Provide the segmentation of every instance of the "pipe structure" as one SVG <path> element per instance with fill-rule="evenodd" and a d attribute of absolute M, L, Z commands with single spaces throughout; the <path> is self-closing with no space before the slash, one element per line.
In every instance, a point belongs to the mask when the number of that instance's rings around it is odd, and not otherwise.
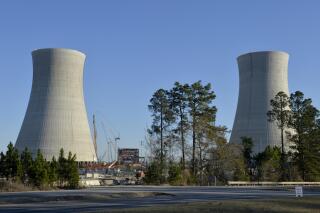
<path fill-rule="evenodd" d="M 82 162 L 93 162 L 97 160 L 91 136 L 84 99 L 83 90 L 83 69 L 86 55 L 76 50 L 58 48 L 49 48 L 36 50 L 32 52 L 33 66 L 33 77 L 31 93 L 27 109 L 15 146 L 21 152 L 27 147 L 34 157 L 38 148 L 47 160 L 51 160 L 53 156 L 57 159 L 61 148 L 63 148 L 66 158 L 69 151 L 76 155 L 76 160 Z"/>
<path fill-rule="evenodd" d="M 281 147 L 281 133 L 275 122 L 269 122 L 266 113 L 271 109 L 270 104 L 270 100 L 273 99 L 278 92 L 282 91 L 289 95 L 288 82 L 288 64 L 289 56 L 287 53 L 279 51 L 262 51 L 260 52 L 254 52 L 241 55 L 237 58 L 239 73 L 239 92 L 237 109 L 232 131 L 230 139 L 230 143 L 241 143 L 241 137 L 248 137 L 252 138 L 254 144 L 253 149 L 254 153 L 262 152 L 268 146 L 277 146 Z"/>

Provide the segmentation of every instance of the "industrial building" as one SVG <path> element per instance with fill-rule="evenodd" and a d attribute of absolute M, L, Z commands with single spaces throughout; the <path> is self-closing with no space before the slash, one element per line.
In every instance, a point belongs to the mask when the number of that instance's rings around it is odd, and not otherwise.
<path fill-rule="evenodd" d="M 254 145 L 253 150 L 255 153 L 263 151 L 266 146 L 281 146 L 280 135 L 281 134 L 275 122 L 268 122 L 266 113 L 271 109 L 270 104 L 270 100 L 273 99 L 278 92 L 282 91 L 289 95 L 288 82 L 288 62 L 289 56 L 287 53 L 279 51 L 263 51 L 249 53 L 239 56 L 237 59 L 239 71 L 239 92 L 237 109 L 230 140 L 230 143 L 241 143 L 241 137 L 248 137 L 252 138 Z"/>
<path fill-rule="evenodd" d="M 138 164 L 139 162 L 139 149 L 131 148 L 121 148 L 123 149 L 118 149 L 118 162 L 121 164 Z"/>
<path fill-rule="evenodd" d="M 26 146 L 34 156 L 39 148 L 46 160 L 51 160 L 53 156 L 57 158 L 59 154 L 60 149 L 63 148 L 66 156 L 70 150 L 77 157 L 77 161 L 84 162 L 95 162 L 97 159 L 91 136 L 84 99 L 83 90 L 83 71 L 85 59 L 85 54 L 75 50 L 59 48 L 49 48 L 36 50 L 32 52 L 33 66 L 33 78 L 30 98 L 26 113 L 15 146 L 20 151 L 24 150 Z"/>

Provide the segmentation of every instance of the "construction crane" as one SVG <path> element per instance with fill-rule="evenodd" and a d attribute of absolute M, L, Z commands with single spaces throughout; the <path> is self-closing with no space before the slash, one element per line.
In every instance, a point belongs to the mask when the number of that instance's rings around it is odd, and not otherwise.
<path fill-rule="evenodd" d="M 106 144 L 106 148 L 100 157 L 98 157 L 98 153 L 97 138 L 98 134 L 97 133 L 97 126 L 95 114 L 93 114 L 93 141 L 95 152 L 99 162 L 103 161 L 105 159 L 106 155 L 107 157 L 106 161 L 110 162 L 117 161 L 117 155 L 118 149 L 117 151 L 118 145 L 118 141 L 120 140 L 120 136 L 118 132 L 117 136 L 115 135 L 113 130 L 109 128 L 108 127 L 108 132 L 110 132 L 110 134 L 107 134 L 107 129 L 103 121 L 101 121 L 101 125 L 105 136 Z M 110 135 L 110 137 L 107 136 Z"/>
<path fill-rule="evenodd" d="M 110 162 L 117 161 L 117 154 L 118 142 L 116 142 L 120 140 L 120 135 L 116 136 L 114 134 L 112 130 L 110 128 L 111 137 L 108 137 L 105 125 L 104 126 L 104 122 L 101 121 L 102 128 L 104 132 L 107 144 L 106 150 L 103 154 L 101 158 L 102 160 L 107 154 L 107 161 Z"/>
<path fill-rule="evenodd" d="M 114 137 L 114 139 L 109 139 L 107 143 L 108 147 L 109 160 L 110 162 L 115 161 L 117 161 L 118 143 L 117 141 L 121 140 L 120 139 L 119 135 L 118 137 Z"/>
<path fill-rule="evenodd" d="M 108 152 L 108 156 L 107 153 L 109 149 L 108 146 L 109 148 L 109 139 L 107 135 L 106 128 L 103 121 L 101 121 L 101 125 L 105 136 L 105 139 L 107 143 L 106 149 L 103 154 L 101 158 L 102 158 L 103 160 L 107 154 L 107 157 L 106 161 L 110 161 L 110 155 Z"/>

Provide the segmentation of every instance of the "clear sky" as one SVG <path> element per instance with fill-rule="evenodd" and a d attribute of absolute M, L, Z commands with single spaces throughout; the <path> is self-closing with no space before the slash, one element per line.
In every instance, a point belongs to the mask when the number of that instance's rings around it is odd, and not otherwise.
<path fill-rule="evenodd" d="M 246 52 L 264 50 L 282 50 L 290 53 L 289 72 L 289 91 L 300 90 L 313 99 L 316 106 L 320 106 L 319 82 L 320 54 L 320 1 L 270 0 L 261 1 L 253 0 L 224 0 L 218 1 L 206 0 L 144 0 L 85 1 L 75 0 L 35 1 L 9 0 L 0 2 L 0 150 L 4 150 L 9 141 L 15 142 L 24 117 L 31 89 L 32 77 L 32 68 L 31 51 L 38 48 L 53 47 L 73 48 L 83 52 L 87 55 L 84 84 L 86 105 L 90 123 L 94 112 L 97 117 L 100 150 L 104 149 L 106 135 L 102 129 L 103 121 L 108 137 L 120 134 L 120 147 L 139 147 L 144 137 L 146 127 L 151 121 L 147 106 L 150 98 L 154 91 L 160 88 L 170 89 L 175 81 L 183 83 L 191 83 L 198 80 L 212 84 L 217 96 L 215 103 L 218 108 L 217 123 L 232 128 L 238 96 L 238 73 L 236 61 L 237 56 Z"/>

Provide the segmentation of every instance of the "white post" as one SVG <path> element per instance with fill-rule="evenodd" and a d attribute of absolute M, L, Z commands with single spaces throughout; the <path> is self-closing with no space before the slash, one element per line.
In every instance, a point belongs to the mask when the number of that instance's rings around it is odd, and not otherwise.
<path fill-rule="evenodd" d="M 302 186 L 297 186 L 296 185 L 295 190 L 296 197 L 303 197 L 303 190 Z"/>

